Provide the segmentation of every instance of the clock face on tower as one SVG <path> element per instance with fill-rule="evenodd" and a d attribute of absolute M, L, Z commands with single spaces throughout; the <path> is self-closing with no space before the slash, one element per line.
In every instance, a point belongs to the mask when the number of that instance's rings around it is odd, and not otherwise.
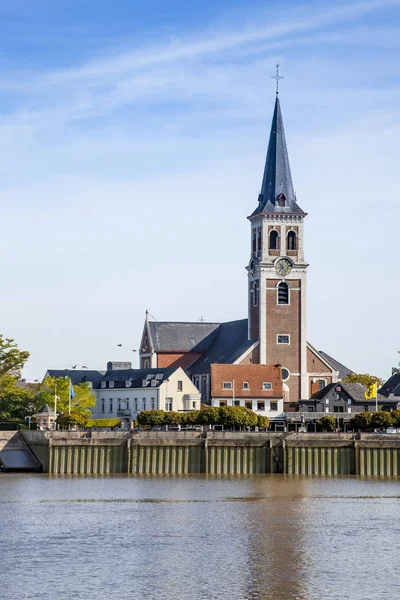
<path fill-rule="evenodd" d="M 289 274 L 292 268 L 292 264 L 291 261 L 285 258 L 283 258 L 278 260 L 275 264 L 275 269 L 277 274 L 283 277 Z"/>

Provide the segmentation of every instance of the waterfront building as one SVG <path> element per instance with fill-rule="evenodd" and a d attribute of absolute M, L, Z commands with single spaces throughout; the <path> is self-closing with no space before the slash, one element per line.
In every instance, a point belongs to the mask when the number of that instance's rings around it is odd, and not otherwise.
<path fill-rule="evenodd" d="M 54 428 L 55 414 L 54 410 L 51 409 L 48 404 L 45 404 L 34 417 L 36 419 L 37 429 L 42 430 L 48 430 Z"/>
<path fill-rule="evenodd" d="M 281 369 L 278 365 L 271 366 L 263 365 L 211 364 L 211 405 L 215 407 L 226 406 L 241 406 L 252 410 L 258 414 L 268 417 L 272 429 L 277 426 L 284 427 L 284 414 Z"/>
<path fill-rule="evenodd" d="M 173 367 L 149 369 L 132 369 L 130 362 L 111 362 L 107 363 L 107 371 L 83 370 L 48 370 L 45 376 L 56 377 L 69 377 L 74 385 L 87 382 L 91 387 L 96 398 L 96 403 L 92 410 L 92 419 L 105 419 L 120 418 L 122 422 L 129 423 L 136 419 L 138 413 L 145 410 L 160 410 L 182 412 L 201 409 L 201 395 L 195 385 L 181 367 Z"/>
<path fill-rule="evenodd" d="M 392 376 L 386 381 L 384 385 L 380 388 L 379 393 L 388 399 L 396 402 L 400 404 L 400 370 L 397 368 L 393 368 L 392 372 Z"/>
<path fill-rule="evenodd" d="M 349 420 L 355 413 L 366 412 L 374 412 L 377 404 L 381 410 L 389 411 L 397 409 L 397 400 L 378 393 L 377 403 L 374 397 L 366 400 L 365 395 L 367 387 L 359 383 L 341 383 L 331 383 L 317 393 L 310 400 L 301 400 L 299 404 L 299 409 L 306 419 L 316 420 L 322 416 L 333 416 Z"/>
<path fill-rule="evenodd" d="M 306 307 L 307 267 L 305 256 L 304 221 L 307 215 L 299 205 L 294 191 L 279 98 L 277 93 L 275 104 L 262 183 L 256 207 L 248 218 L 250 222 L 250 255 L 247 267 L 248 319 L 224 323 L 151 322 L 147 312 L 140 347 L 140 361 L 143 368 L 153 367 L 182 366 L 202 393 L 204 403 L 211 401 L 212 377 L 211 364 L 233 364 L 280 365 L 283 384 L 283 395 L 286 411 L 297 410 L 299 399 L 307 399 L 326 385 L 337 382 L 351 371 L 327 354 L 319 351 L 307 341 L 307 311 Z"/>

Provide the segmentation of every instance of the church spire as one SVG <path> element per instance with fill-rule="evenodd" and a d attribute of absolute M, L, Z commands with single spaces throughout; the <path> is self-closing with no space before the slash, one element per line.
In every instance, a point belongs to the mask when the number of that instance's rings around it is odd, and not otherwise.
<path fill-rule="evenodd" d="M 259 205 L 252 215 L 260 213 L 304 213 L 297 204 L 293 186 L 287 149 L 279 97 L 277 92 L 273 117 L 264 172 L 261 190 L 259 197 Z"/>

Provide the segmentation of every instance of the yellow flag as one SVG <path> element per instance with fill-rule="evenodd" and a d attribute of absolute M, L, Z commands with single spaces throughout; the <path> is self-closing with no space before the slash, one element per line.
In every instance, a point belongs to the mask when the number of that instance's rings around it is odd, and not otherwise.
<path fill-rule="evenodd" d="M 364 395 L 366 400 L 372 399 L 376 399 L 377 395 L 377 383 L 374 383 L 366 390 Z"/>

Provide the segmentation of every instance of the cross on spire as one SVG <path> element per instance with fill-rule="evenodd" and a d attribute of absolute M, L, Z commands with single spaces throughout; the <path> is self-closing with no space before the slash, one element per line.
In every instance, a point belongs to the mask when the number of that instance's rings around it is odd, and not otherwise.
<path fill-rule="evenodd" d="M 279 93 L 279 79 L 283 79 L 284 78 L 283 76 L 279 76 L 279 63 L 276 63 L 276 75 L 270 77 L 276 79 L 276 95 L 280 94 Z"/>

